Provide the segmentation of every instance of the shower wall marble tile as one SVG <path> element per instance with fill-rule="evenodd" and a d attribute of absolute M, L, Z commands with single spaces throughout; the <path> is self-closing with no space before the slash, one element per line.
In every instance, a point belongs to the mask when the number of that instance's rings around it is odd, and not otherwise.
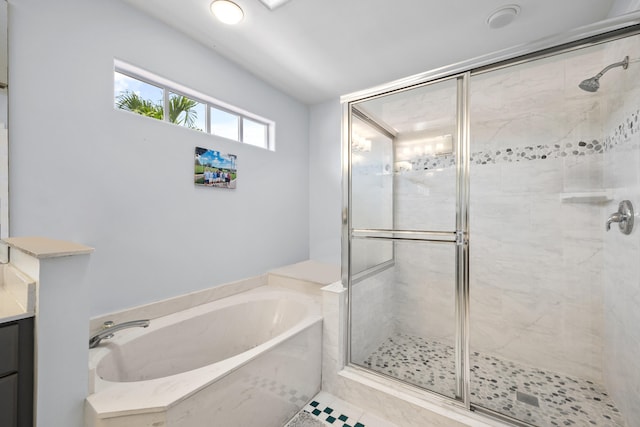
<path fill-rule="evenodd" d="M 635 425 L 640 418 L 640 363 L 640 330 L 638 326 L 640 322 L 640 267 L 640 226 L 636 226 L 630 235 L 621 234 L 614 223 L 611 232 L 605 233 L 603 242 L 604 254 L 604 363 L 605 385 L 630 426 Z M 640 36 L 618 42 L 607 54 L 606 61 L 613 62 L 619 61 L 626 55 L 630 56 L 630 67 L 617 78 L 608 82 L 606 99 L 609 119 L 605 125 L 612 135 L 611 148 L 605 153 L 604 176 L 605 185 L 613 190 L 613 200 L 605 206 L 604 217 L 616 211 L 619 202 L 626 199 L 632 202 L 636 211 L 636 224 L 640 224 L 640 142 L 640 126 L 638 119 L 640 92 L 640 67 L 637 61 L 640 56 Z"/>
<path fill-rule="evenodd" d="M 471 166 L 471 236 L 471 342 L 474 350 L 501 355 L 509 359 L 582 377 L 601 381 L 601 341 L 602 327 L 601 286 L 602 252 L 602 208 L 598 205 L 561 203 L 560 196 L 566 185 L 573 191 L 586 191 L 593 187 L 577 188 L 575 174 L 587 175 L 590 170 L 597 170 L 601 161 L 594 155 L 568 160 L 559 158 Z M 454 319 L 455 253 L 452 246 L 418 249 L 417 243 L 396 246 L 396 281 L 394 305 L 399 332 L 431 337 L 452 338 Z M 453 167 L 427 175 L 430 171 L 404 173 L 396 176 L 398 215 L 406 224 L 431 229 L 427 224 L 436 224 L 435 229 L 452 230 L 455 216 L 454 191 L 442 192 L 454 183 Z M 410 189 L 417 186 L 430 189 L 422 198 Z M 602 187 L 600 176 L 592 178 Z"/>
<path fill-rule="evenodd" d="M 379 274 L 367 278 L 355 284 L 352 289 L 352 295 L 351 306 L 352 310 L 351 319 L 351 353 L 353 361 L 362 361 L 395 331 L 395 314 L 390 308 L 390 303 L 394 298 L 395 281 L 394 276 L 394 269 L 390 268 Z"/>
<path fill-rule="evenodd" d="M 391 308 L 395 314 L 396 330 L 401 333 L 431 337 L 449 345 L 454 345 L 456 331 L 455 302 L 455 246 L 451 244 L 419 243 L 397 243 L 395 249 L 395 276 L 394 297 L 391 303 Z"/>

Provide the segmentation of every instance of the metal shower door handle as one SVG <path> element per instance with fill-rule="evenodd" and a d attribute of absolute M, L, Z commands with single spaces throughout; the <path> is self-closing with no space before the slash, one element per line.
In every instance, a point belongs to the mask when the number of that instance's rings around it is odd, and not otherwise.
<path fill-rule="evenodd" d="M 632 203 L 628 200 L 624 200 L 619 204 L 618 211 L 610 215 L 606 222 L 606 230 L 609 231 L 613 222 L 618 223 L 621 232 L 627 235 L 631 233 L 633 228 L 634 222 L 634 212 Z"/>

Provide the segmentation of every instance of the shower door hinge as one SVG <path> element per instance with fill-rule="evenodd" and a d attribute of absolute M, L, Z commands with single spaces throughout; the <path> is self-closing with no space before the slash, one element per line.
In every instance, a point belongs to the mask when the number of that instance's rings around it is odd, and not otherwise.
<path fill-rule="evenodd" d="M 462 231 L 456 231 L 456 245 L 461 246 L 467 243 L 467 240 L 464 232 Z"/>

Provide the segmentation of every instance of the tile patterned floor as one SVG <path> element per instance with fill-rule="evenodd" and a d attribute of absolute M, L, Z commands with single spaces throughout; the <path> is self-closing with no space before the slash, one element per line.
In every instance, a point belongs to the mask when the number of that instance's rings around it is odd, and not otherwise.
<path fill-rule="evenodd" d="M 603 386 L 589 381 L 531 367 L 476 352 L 471 354 L 471 402 L 477 406 L 493 410 L 537 426 L 589 426 L 624 427 L 625 423 Z M 395 377 L 446 396 L 453 396 L 455 390 L 454 349 L 448 345 L 409 335 L 400 334 L 390 337 L 362 363 L 375 371 Z"/>
<path fill-rule="evenodd" d="M 320 391 L 303 409 L 300 414 L 292 419 L 285 427 L 311 427 L 316 425 L 309 418 L 308 414 L 315 420 L 320 422 L 323 426 L 346 427 L 398 427 L 398 426 L 385 420 L 365 412 L 361 409 L 330 394 Z"/>

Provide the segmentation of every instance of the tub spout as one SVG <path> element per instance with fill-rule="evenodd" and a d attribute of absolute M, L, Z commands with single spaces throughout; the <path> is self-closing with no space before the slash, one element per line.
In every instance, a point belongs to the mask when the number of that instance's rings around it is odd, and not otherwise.
<path fill-rule="evenodd" d="M 94 348 L 99 345 L 102 340 L 112 338 L 114 335 L 114 333 L 120 330 L 135 327 L 141 327 L 145 328 L 149 326 L 151 320 L 135 320 L 133 321 L 125 322 L 117 324 L 111 321 L 104 322 L 102 330 L 92 335 L 89 340 L 89 349 Z"/>

